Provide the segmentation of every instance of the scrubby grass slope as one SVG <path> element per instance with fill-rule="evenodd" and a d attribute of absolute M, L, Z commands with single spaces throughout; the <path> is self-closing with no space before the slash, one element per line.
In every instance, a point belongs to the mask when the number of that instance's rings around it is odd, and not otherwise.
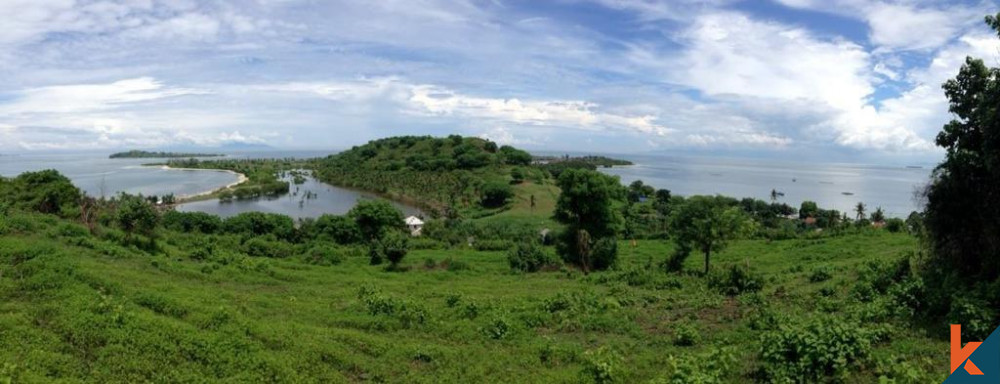
<path fill-rule="evenodd" d="M 917 247 L 910 236 L 880 232 L 817 240 L 739 241 L 713 259 L 717 266 L 748 262 L 766 281 L 761 295 L 725 296 L 707 286 L 704 278 L 691 274 L 667 275 L 654 267 L 671 249 L 665 242 L 639 241 L 636 247 L 621 243 L 622 269 L 585 276 L 571 269 L 530 274 L 511 274 L 502 253 L 462 250 L 413 250 L 403 263 L 406 272 L 388 272 L 368 264 L 360 249 L 338 266 L 313 266 L 298 259 L 235 258 L 225 262 L 191 260 L 187 235 L 164 233 L 158 255 L 117 245 L 112 232 L 104 240 L 91 237 L 80 227 L 44 215 L 8 217 L 5 234 L 0 234 L 0 374 L 0 381 L 29 382 L 330 382 L 589 382 L 606 374 L 623 383 L 675 378 L 684 370 L 709 371 L 716 352 L 733 361 L 718 374 L 725 383 L 753 380 L 762 333 L 751 326 L 762 300 L 796 324 L 806 318 L 842 316 L 859 269 L 869 260 L 891 260 Z M 940 335 L 925 336 L 902 327 L 874 349 L 878 360 L 846 378 L 848 382 L 874 382 L 880 374 L 901 377 L 899 360 L 923 379 L 947 367 L 947 346 Z M 821 267 L 829 270 L 830 279 L 814 282 L 809 279 Z M 693 255 L 686 266 L 698 270 L 701 260 Z"/>

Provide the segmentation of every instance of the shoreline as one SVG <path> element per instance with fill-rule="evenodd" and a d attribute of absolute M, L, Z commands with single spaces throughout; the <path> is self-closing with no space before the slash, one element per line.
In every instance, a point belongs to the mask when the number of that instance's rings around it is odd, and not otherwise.
<path fill-rule="evenodd" d="M 167 170 L 192 171 L 208 171 L 229 173 L 237 176 L 237 181 L 224 186 L 196 193 L 183 195 L 178 195 L 176 199 L 178 201 L 173 205 L 178 205 L 207 197 L 219 191 L 232 188 L 249 181 L 249 178 L 243 174 L 235 171 L 224 169 L 185 168 L 177 168 L 166 165 L 157 165 L 156 167 Z"/>

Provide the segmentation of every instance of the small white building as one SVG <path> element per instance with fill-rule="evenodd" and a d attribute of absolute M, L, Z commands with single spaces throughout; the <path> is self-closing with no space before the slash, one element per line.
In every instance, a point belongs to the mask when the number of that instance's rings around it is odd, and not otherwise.
<path fill-rule="evenodd" d="M 409 230 L 412 236 L 420 236 L 424 222 L 416 216 L 410 216 L 405 219 L 405 224 Z"/>

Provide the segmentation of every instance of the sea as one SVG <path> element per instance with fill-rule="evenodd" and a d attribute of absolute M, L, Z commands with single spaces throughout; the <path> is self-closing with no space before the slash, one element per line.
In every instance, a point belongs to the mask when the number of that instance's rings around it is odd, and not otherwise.
<path fill-rule="evenodd" d="M 822 208 L 839 210 L 852 216 L 855 205 L 861 201 L 870 213 L 880 206 L 889 217 L 904 217 L 913 211 L 920 211 L 922 204 L 919 193 L 929 182 L 931 170 L 930 166 L 892 166 L 867 164 L 823 163 L 699 156 L 635 155 L 607 155 L 632 161 L 636 165 L 599 169 L 603 173 L 618 176 L 624 185 L 639 180 L 656 188 L 669 189 L 674 195 L 719 194 L 740 198 L 748 197 L 771 201 L 771 190 L 781 193 L 777 201 L 797 207 L 805 200 L 814 201 Z M 121 192 L 147 195 L 190 195 L 216 189 L 237 181 L 237 176 L 230 173 L 206 170 L 179 170 L 142 164 L 161 163 L 167 159 L 109 159 L 107 152 L 82 152 L 78 153 L 32 153 L 0 155 L 0 176 L 11 177 L 27 171 L 57 169 L 89 195 L 110 197 Z M 200 211 L 227 216 L 249 211 L 281 213 L 297 218 L 317 217 L 322 214 L 344 214 L 359 200 L 379 198 L 373 194 L 332 186 L 310 179 L 302 185 L 292 185 L 292 194 L 276 198 L 222 203 L 216 200 L 209 200 L 186 203 L 177 208 L 183 211 Z M 332 151 L 257 151 L 230 153 L 231 157 L 256 158 L 308 158 L 328 156 Z M 419 214 L 419 210 L 399 203 L 393 203 L 407 214 Z"/>

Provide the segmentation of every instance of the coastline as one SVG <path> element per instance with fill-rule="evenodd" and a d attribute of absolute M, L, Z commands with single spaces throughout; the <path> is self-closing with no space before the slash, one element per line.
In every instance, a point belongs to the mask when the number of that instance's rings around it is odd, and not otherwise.
<path fill-rule="evenodd" d="M 178 195 L 176 205 L 198 200 L 209 197 L 213 194 L 219 191 L 232 188 L 249 181 L 248 177 L 241 173 L 235 171 L 223 169 L 184 168 L 177 168 L 166 165 L 155 165 L 159 168 L 169 170 L 192 171 L 208 171 L 229 173 L 237 176 L 237 181 L 224 186 L 192 194 L 182 195 Z"/>

